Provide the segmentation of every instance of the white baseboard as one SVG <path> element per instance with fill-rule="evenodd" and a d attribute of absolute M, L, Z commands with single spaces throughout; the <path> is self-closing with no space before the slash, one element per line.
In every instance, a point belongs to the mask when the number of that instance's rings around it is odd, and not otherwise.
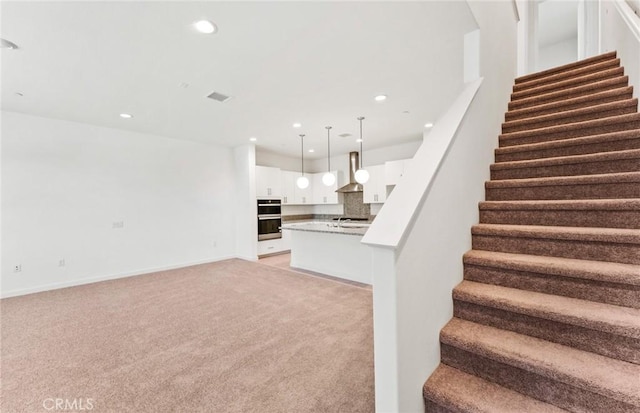
<path fill-rule="evenodd" d="M 246 259 L 247 258 L 236 256 L 225 256 L 205 259 L 166 266 L 149 268 L 145 269 L 121 273 L 97 276 L 98 277 L 83 278 L 69 281 L 40 285 L 25 289 L 2 291 L 0 294 L 0 298 L 6 298 L 20 296 L 28 294 L 59 289 L 110 280 L 146 274 L 157 272 L 181 268 L 197 265 L 215 262 L 236 258 Z"/>

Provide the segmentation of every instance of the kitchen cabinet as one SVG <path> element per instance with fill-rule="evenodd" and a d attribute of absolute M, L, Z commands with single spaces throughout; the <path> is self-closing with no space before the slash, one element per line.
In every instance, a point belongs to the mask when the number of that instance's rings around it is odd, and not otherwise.
<path fill-rule="evenodd" d="M 389 161 L 385 163 L 385 185 L 396 185 L 399 181 L 403 175 L 406 170 L 412 159 L 403 159 L 405 160 Z"/>
<path fill-rule="evenodd" d="M 324 185 L 322 178 L 325 173 L 317 173 L 313 174 L 313 204 L 338 204 L 338 193 L 334 191 L 338 190 L 338 171 L 331 171 L 336 177 L 336 181 L 333 185 L 329 186 Z"/>
<path fill-rule="evenodd" d="M 299 175 L 299 172 L 287 171 L 281 171 L 281 185 L 282 205 L 291 205 L 295 203 L 295 196 L 296 180 Z"/>
<path fill-rule="evenodd" d="M 386 165 L 377 165 L 373 166 L 366 167 L 370 175 L 370 179 L 363 186 L 363 202 L 368 204 L 375 203 L 384 203 L 386 200 Z"/>
<path fill-rule="evenodd" d="M 310 183 L 308 187 L 304 189 L 297 188 L 296 180 L 301 176 L 301 172 L 291 171 L 281 171 L 281 175 L 280 179 L 282 188 L 281 193 L 282 205 L 296 205 L 313 204 L 313 197 L 314 179 L 313 174 L 304 174 L 309 179 Z"/>
<path fill-rule="evenodd" d="M 281 172 L 279 168 L 256 166 L 255 170 L 256 176 L 256 196 L 260 197 L 281 198 L 281 188 L 282 184 L 281 180 Z"/>
<path fill-rule="evenodd" d="M 309 186 L 303 190 L 296 185 L 294 185 L 294 203 L 300 205 L 310 204 L 309 205 L 313 204 L 313 191 L 314 185 L 313 178 L 312 174 L 304 174 L 309 180 Z M 297 174 L 296 180 L 301 175 Z"/>

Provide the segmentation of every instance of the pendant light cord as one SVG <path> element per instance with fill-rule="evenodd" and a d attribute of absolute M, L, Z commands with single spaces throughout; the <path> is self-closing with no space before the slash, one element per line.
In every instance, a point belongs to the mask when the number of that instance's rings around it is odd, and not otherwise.
<path fill-rule="evenodd" d="M 328 164 L 328 172 L 332 171 L 331 170 L 330 165 L 330 129 L 333 127 L 329 126 L 326 126 L 327 132 L 327 144 L 328 150 L 327 154 Z"/>
<path fill-rule="evenodd" d="M 303 134 L 298 135 L 301 137 L 301 173 L 303 177 L 304 175 L 304 137 L 305 135 Z"/>
<path fill-rule="evenodd" d="M 358 117 L 357 119 L 359 120 L 360 124 L 360 164 L 359 169 L 362 169 L 363 161 L 363 142 L 362 135 L 363 137 L 362 130 L 362 120 L 366 119 L 363 117 Z"/>

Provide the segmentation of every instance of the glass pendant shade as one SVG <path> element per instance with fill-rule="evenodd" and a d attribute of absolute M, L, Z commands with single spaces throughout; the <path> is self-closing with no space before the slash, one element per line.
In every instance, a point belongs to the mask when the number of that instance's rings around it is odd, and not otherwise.
<path fill-rule="evenodd" d="M 326 186 L 332 186 L 336 182 L 336 178 L 331 172 L 327 172 L 323 175 L 322 180 L 323 184 Z"/>
<path fill-rule="evenodd" d="M 357 183 L 363 184 L 367 182 L 368 182 L 370 176 L 368 171 L 364 169 L 358 169 L 355 174 L 355 179 Z"/>
<path fill-rule="evenodd" d="M 309 180 L 308 178 L 304 176 L 300 176 L 297 180 L 296 183 L 299 189 L 306 189 L 309 185 Z"/>

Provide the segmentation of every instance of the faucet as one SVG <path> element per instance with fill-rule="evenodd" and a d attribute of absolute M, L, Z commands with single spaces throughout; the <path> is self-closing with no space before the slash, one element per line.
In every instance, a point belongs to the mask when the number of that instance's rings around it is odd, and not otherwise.
<path fill-rule="evenodd" d="M 343 218 L 344 217 L 340 217 L 338 218 L 338 222 L 337 226 L 342 228 L 341 221 Z M 348 218 L 345 218 L 345 221 L 343 222 L 347 222 L 352 221 Z"/>

